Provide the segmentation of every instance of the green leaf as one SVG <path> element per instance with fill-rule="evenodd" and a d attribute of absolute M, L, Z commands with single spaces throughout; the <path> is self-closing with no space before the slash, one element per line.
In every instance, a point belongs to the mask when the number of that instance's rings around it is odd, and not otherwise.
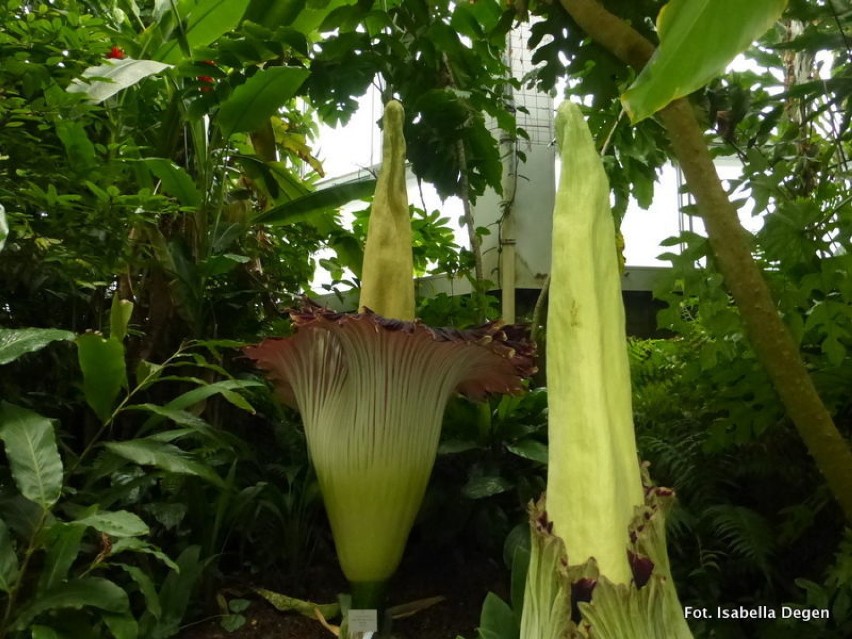
<path fill-rule="evenodd" d="M 133 312 L 134 304 L 128 300 L 121 300 L 118 295 L 114 293 L 112 301 L 110 315 L 110 337 L 122 342 L 126 336 L 127 328 Z"/>
<path fill-rule="evenodd" d="M 234 405 L 253 414 L 254 410 L 243 397 L 232 391 L 239 389 L 262 386 L 260 382 L 244 380 L 225 380 L 202 386 L 182 394 L 167 404 L 165 409 L 172 410 L 185 410 L 214 395 L 220 394 L 227 400 Z"/>
<path fill-rule="evenodd" d="M 438 455 L 454 454 L 477 449 L 478 447 L 477 442 L 466 440 L 457 440 L 453 439 L 442 442 L 439 446 L 438 451 Z"/>
<path fill-rule="evenodd" d="M 163 365 L 145 361 L 146 360 L 140 360 L 136 368 L 135 375 L 136 383 L 139 388 L 144 388 L 154 383 L 160 376 L 164 369 Z"/>
<path fill-rule="evenodd" d="M 162 621 L 156 625 L 160 632 L 158 636 L 166 637 L 176 633 L 184 617 L 195 587 L 201 575 L 204 565 L 200 558 L 200 547 L 196 545 L 186 548 L 177 559 L 178 570 L 170 572 L 164 581 L 159 596 L 163 608 L 162 613 Z M 142 636 L 148 636 L 143 631 Z"/>
<path fill-rule="evenodd" d="M 299 14 L 305 7 L 305 0 L 252 0 L 248 9 L 245 15 L 245 20 L 249 20 L 259 25 L 289 25 Z"/>
<path fill-rule="evenodd" d="M 196 207 L 201 204 L 201 196 L 191 176 L 182 168 L 165 158 L 145 158 L 141 160 L 152 174 L 160 181 L 163 192 L 176 197 L 183 206 Z"/>
<path fill-rule="evenodd" d="M 328 16 L 335 10 L 343 6 L 355 4 L 355 0 L 331 0 L 322 7 L 314 8 L 310 6 L 311 2 L 299 13 L 290 26 L 302 33 L 309 36 L 320 27 Z"/>
<path fill-rule="evenodd" d="M 480 499 L 505 492 L 512 488 L 512 484 L 505 478 L 498 476 L 472 476 L 462 488 L 462 494 L 469 499 Z"/>
<path fill-rule="evenodd" d="M 135 566 L 123 564 L 115 564 L 126 572 L 137 585 L 144 597 L 146 602 L 146 610 L 157 619 L 161 616 L 161 606 L 158 594 L 150 576 L 139 568 Z"/>
<path fill-rule="evenodd" d="M 124 442 L 108 442 L 104 446 L 116 455 L 140 465 L 154 466 L 168 472 L 185 475 L 197 476 L 219 487 L 224 487 L 224 482 L 210 467 L 189 458 L 183 450 L 173 445 L 149 439 L 138 439 Z"/>
<path fill-rule="evenodd" d="M 525 439 L 513 444 L 507 445 L 506 449 L 518 456 L 544 464 L 548 464 L 548 449 L 546 445 L 538 441 L 530 439 Z"/>
<path fill-rule="evenodd" d="M 185 20 L 185 27 L 182 32 L 176 33 L 158 50 L 156 57 L 160 60 L 170 63 L 177 63 L 184 57 L 181 47 L 181 39 L 191 51 L 211 44 L 221 36 L 237 27 L 249 3 L 249 0 L 202 0 L 192 6 L 187 16 L 181 16 L 182 21 Z M 181 5 L 186 6 L 188 2 Z"/>
<path fill-rule="evenodd" d="M 32 639 L 63 639 L 63 635 L 61 635 L 51 628 L 44 626 L 39 625 L 31 627 L 31 635 Z"/>
<path fill-rule="evenodd" d="M 309 74 L 307 69 L 292 67 L 272 67 L 260 71 L 234 90 L 233 94 L 222 103 L 219 113 L 219 124 L 225 139 L 233 133 L 253 131 L 259 128 L 268 118 L 277 113 L 278 109 L 294 96 Z"/>
<path fill-rule="evenodd" d="M 44 508 L 20 494 L 13 494 L 9 497 L 0 499 L 0 519 L 3 519 L 9 528 L 18 538 L 31 539 L 43 525 Z"/>
<path fill-rule="evenodd" d="M 46 556 L 39 580 L 38 592 L 48 592 L 59 586 L 67 577 L 69 570 L 79 554 L 81 541 L 85 531 L 85 527 L 61 522 L 56 522 L 50 526 L 45 535 Z"/>
<path fill-rule="evenodd" d="M 54 341 L 65 340 L 72 340 L 77 336 L 73 333 L 65 330 L 32 328 L 16 329 L 0 328 L 0 365 L 8 363 L 15 360 L 22 355 L 39 350 Z"/>
<path fill-rule="evenodd" d="M 78 357 L 83 376 L 83 388 L 86 401 L 102 422 L 106 422 L 112 414 L 115 402 L 122 388 L 127 387 L 127 382 L 124 356 L 125 352 L 123 344 L 116 338 L 106 339 L 97 334 L 91 333 L 77 337 Z"/>
<path fill-rule="evenodd" d="M 147 403 L 143 404 L 127 406 L 124 410 L 138 410 L 148 412 L 163 417 L 172 421 L 178 425 L 183 426 L 206 433 L 210 431 L 211 428 L 209 423 L 203 419 L 187 411 Z"/>
<path fill-rule="evenodd" d="M 15 621 L 13 629 L 18 630 L 23 630 L 29 627 L 32 621 L 44 612 L 60 609 L 81 609 L 85 607 L 92 607 L 114 613 L 125 614 L 129 612 L 129 604 L 126 592 L 114 583 L 106 579 L 95 577 L 85 577 L 62 584 L 53 590 L 42 594 L 33 600 L 19 615 Z"/>
<path fill-rule="evenodd" d="M 255 219 L 255 223 L 259 223 L 271 225 L 287 225 L 307 221 L 313 216 L 344 205 L 354 200 L 365 199 L 374 194 L 376 183 L 376 178 L 367 178 L 325 188 L 271 208 L 261 214 Z"/>
<path fill-rule="evenodd" d="M 70 166 L 75 173 L 83 173 L 94 165 L 96 156 L 94 147 L 81 123 L 76 121 L 58 120 L 55 125 L 57 135 L 63 143 Z"/>
<path fill-rule="evenodd" d="M 114 537 L 134 537 L 147 535 L 150 531 L 146 523 L 135 514 L 125 511 L 118 511 L 114 512 L 100 512 L 78 519 L 74 523 L 79 525 L 90 526 L 98 531 Z"/>
<path fill-rule="evenodd" d="M 137 639 L 139 633 L 138 624 L 135 618 L 130 614 L 115 614 L 105 613 L 101 615 L 103 620 L 115 639 Z"/>
<path fill-rule="evenodd" d="M 12 542 L 9 530 L 4 521 L 0 518 L 0 592 L 10 593 L 18 574 L 19 566 L 16 554 Z"/>
<path fill-rule="evenodd" d="M 113 542 L 111 551 L 109 556 L 112 557 L 124 552 L 132 552 L 150 555 L 158 559 L 172 570 L 179 570 L 177 564 L 167 555 L 156 547 L 142 539 L 137 537 L 127 537 L 118 539 Z"/>
<path fill-rule="evenodd" d="M 228 632 L 234 632 L 246 624 L 246 619 L 243 615 L 237 614 L 230 614 L 224 616 L 220 621 L 221 627 Z"/>
<path fill-rule="evenodd" d="M 515 615 L 506 602 L 490 591 L 486 597 L 482 608 L 478 633 L 479 639 L 517 639 L 520 633 L 519 625 Z"/>
<path fill-rule="evenodd" d="M 57 446 L 53 427 L 48 419 L 36 413 L 3 401 L 0 405 L 0 439 L 4 442 L 6 455 L 12 475 L 19 490 L 24 497 L 48 510 L 55 504 L 61 494 L 63 469 Z"/>
<path fill-rule="evenodd" d="M 87 96 L 91 102 L 97 104 L 116 94 L 120 91 L 136 84 L 146 78 L 161 72 L 170 66 L 153 60 L 144 60 L 124 59 L 122 60 L 110 60 L 104 64 L 86 69 L 82 75 L 82 79 L 74 79 L 66 90 L 71 93 L 81 93 Z"/>
<path fill-rule="evenodd" d="M 717 75 L 741 52 L 766 31 L 781 15 L 788 0 L 671 0 L 660 12 L 657 23 L 660 45 L 649 62 L 621 98 L 624 107 L 634 124 L 652 115 L 675 99 L 685 96 L 700 88 Z"/>

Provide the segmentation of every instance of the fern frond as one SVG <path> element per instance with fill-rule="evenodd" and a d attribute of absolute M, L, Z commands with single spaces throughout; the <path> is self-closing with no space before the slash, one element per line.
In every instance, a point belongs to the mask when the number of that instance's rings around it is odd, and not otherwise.
<path fill-rule="evenodd" d="M 732 557 L 747 562 L 769 577 L 771 572 L 771 561 L 775 552 L 775 536 L 769 522 L 757 512 L 747 507 L 724 504 L 708 508 L 705 512 L 705 517 L 718 540 L 727 546 Z"/>

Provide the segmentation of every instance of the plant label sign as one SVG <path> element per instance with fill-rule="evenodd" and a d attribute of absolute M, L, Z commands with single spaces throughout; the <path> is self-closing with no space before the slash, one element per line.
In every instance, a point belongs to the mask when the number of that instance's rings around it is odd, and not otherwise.
<path fill-rule="evenodd" d="M 377 632 L 378 628 L 378 614 L 376 609 L 350 609 L 348 613 L 349 631 L 354 633 L 358 632 L 367 633 Z"/>

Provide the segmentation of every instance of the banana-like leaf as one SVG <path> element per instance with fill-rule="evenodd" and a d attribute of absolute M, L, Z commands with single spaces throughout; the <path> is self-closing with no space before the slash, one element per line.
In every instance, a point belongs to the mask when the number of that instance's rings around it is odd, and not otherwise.
<path fill-rule="evenodd" d="M 255 223 L 282 226 L 310 220 L 314 216 L 346 204 L 354 200 L 367 198 L 375 191 L 376 179 L 372 177 L 351 182 L 335 185 L 314 192 L 286 203 L 273 207 L 262 213 L 255 219 Z"/>
<path fill-rule="evenodd" d="M 29 410 L 3 401 L 0 405 L 0 439 L 4 443 L 6 456 L 11 470 L 12 476 L 21 494 L 27 499 L 47 509 L 53 506 L 59 498 L 62 486 L 63 468 L 59 454 L 52 424 L 47 418 Z"/>
<path fill-rule="evenodd" d="M 160 181 L 162 191 L 177 198 L 182 205 L 196 207 L 201 203 L 201 196 L 191 176 L 182 168 L 165 158 L 152 158 L 141 160 L 152 174 Z"/>
<path fill-rule="evenodd" d="M 788 0 L 671 0 L 660 12 L 657 22 L 660 45 L 652 58 L 621 98 L 624 108 L 634 123 L 649 117 L 674 100 L 697 90 L 722 71 L 740 53 L 765 32 L 780 17 Z"/>
<path fill-rule="evenodd" d="M 105 64 L 89 68 L 84 71 L 82 79 L 74 79 L 66 90 L 72 93 L 84 93 L 92 103 L 100 103 L 124 89 L 134 85 L 146 78 L 161 72 L 170 66 L 161 62 L 150 60 L 137 60 L 128 58 L 120 60 L 109 60 Z"/>
<path fill-rule="evenodd" d="M 219 125 L 225 138 L 234 133 L 252 131 L 257 129 L 282 106 L 293 97 L 309 75 L 309 70 L 296 67 L 272 67 L 258 72 L 243 84 L 236 88 L 232 94 L 222 103 L 219 113 Z"/>
<path fill-rule="evenodd" d="M 158 51 L 156 57 L 164 62 L 173 63 L 179 62 L 183 56 L 181 45 L 187 47 L 190 52 L 198 48 L 207 46 L 226 33 L 234 29 L 239 23 L 249 4 L 249 0 L 202 0 L 197 3 L 178 3 L 178 8 L 189 7 L 188 15 L 179 17 L 185 25 L 178 29 Z"/>

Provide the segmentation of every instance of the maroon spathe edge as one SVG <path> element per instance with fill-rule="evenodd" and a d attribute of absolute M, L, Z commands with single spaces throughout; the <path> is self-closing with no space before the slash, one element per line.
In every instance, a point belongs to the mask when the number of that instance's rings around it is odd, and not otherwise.
<path fill-rule="evenodd" d="M 535 345 L 528 340 L 526 327 L 516 325 L 505 325 L 496 320 L 472 329 L 437 328 L 428 326 L 419 320 L 405 321 L 387 318 L 367 309 L 360 313 L 348 313 L 336 312 L 305 298 L 302 306 L 288 311 L 297 333 L 301 330 L 331 324 L 342 326 L 350 322 L 370 322 L 376 331 L 399 332 L 414 336 L 427 336 L 437 342 L 452 342 L 462 344 L 474 344 L 489 351 L 511 365 L 514 375 L 521 379 L 528 378 L 538 370 L 535 364 Z M 243 349 L 249 358 L 257 361 L 257 345 Z M 289 341 L 292 337 L 270 338 L 266 342 Z"/>

